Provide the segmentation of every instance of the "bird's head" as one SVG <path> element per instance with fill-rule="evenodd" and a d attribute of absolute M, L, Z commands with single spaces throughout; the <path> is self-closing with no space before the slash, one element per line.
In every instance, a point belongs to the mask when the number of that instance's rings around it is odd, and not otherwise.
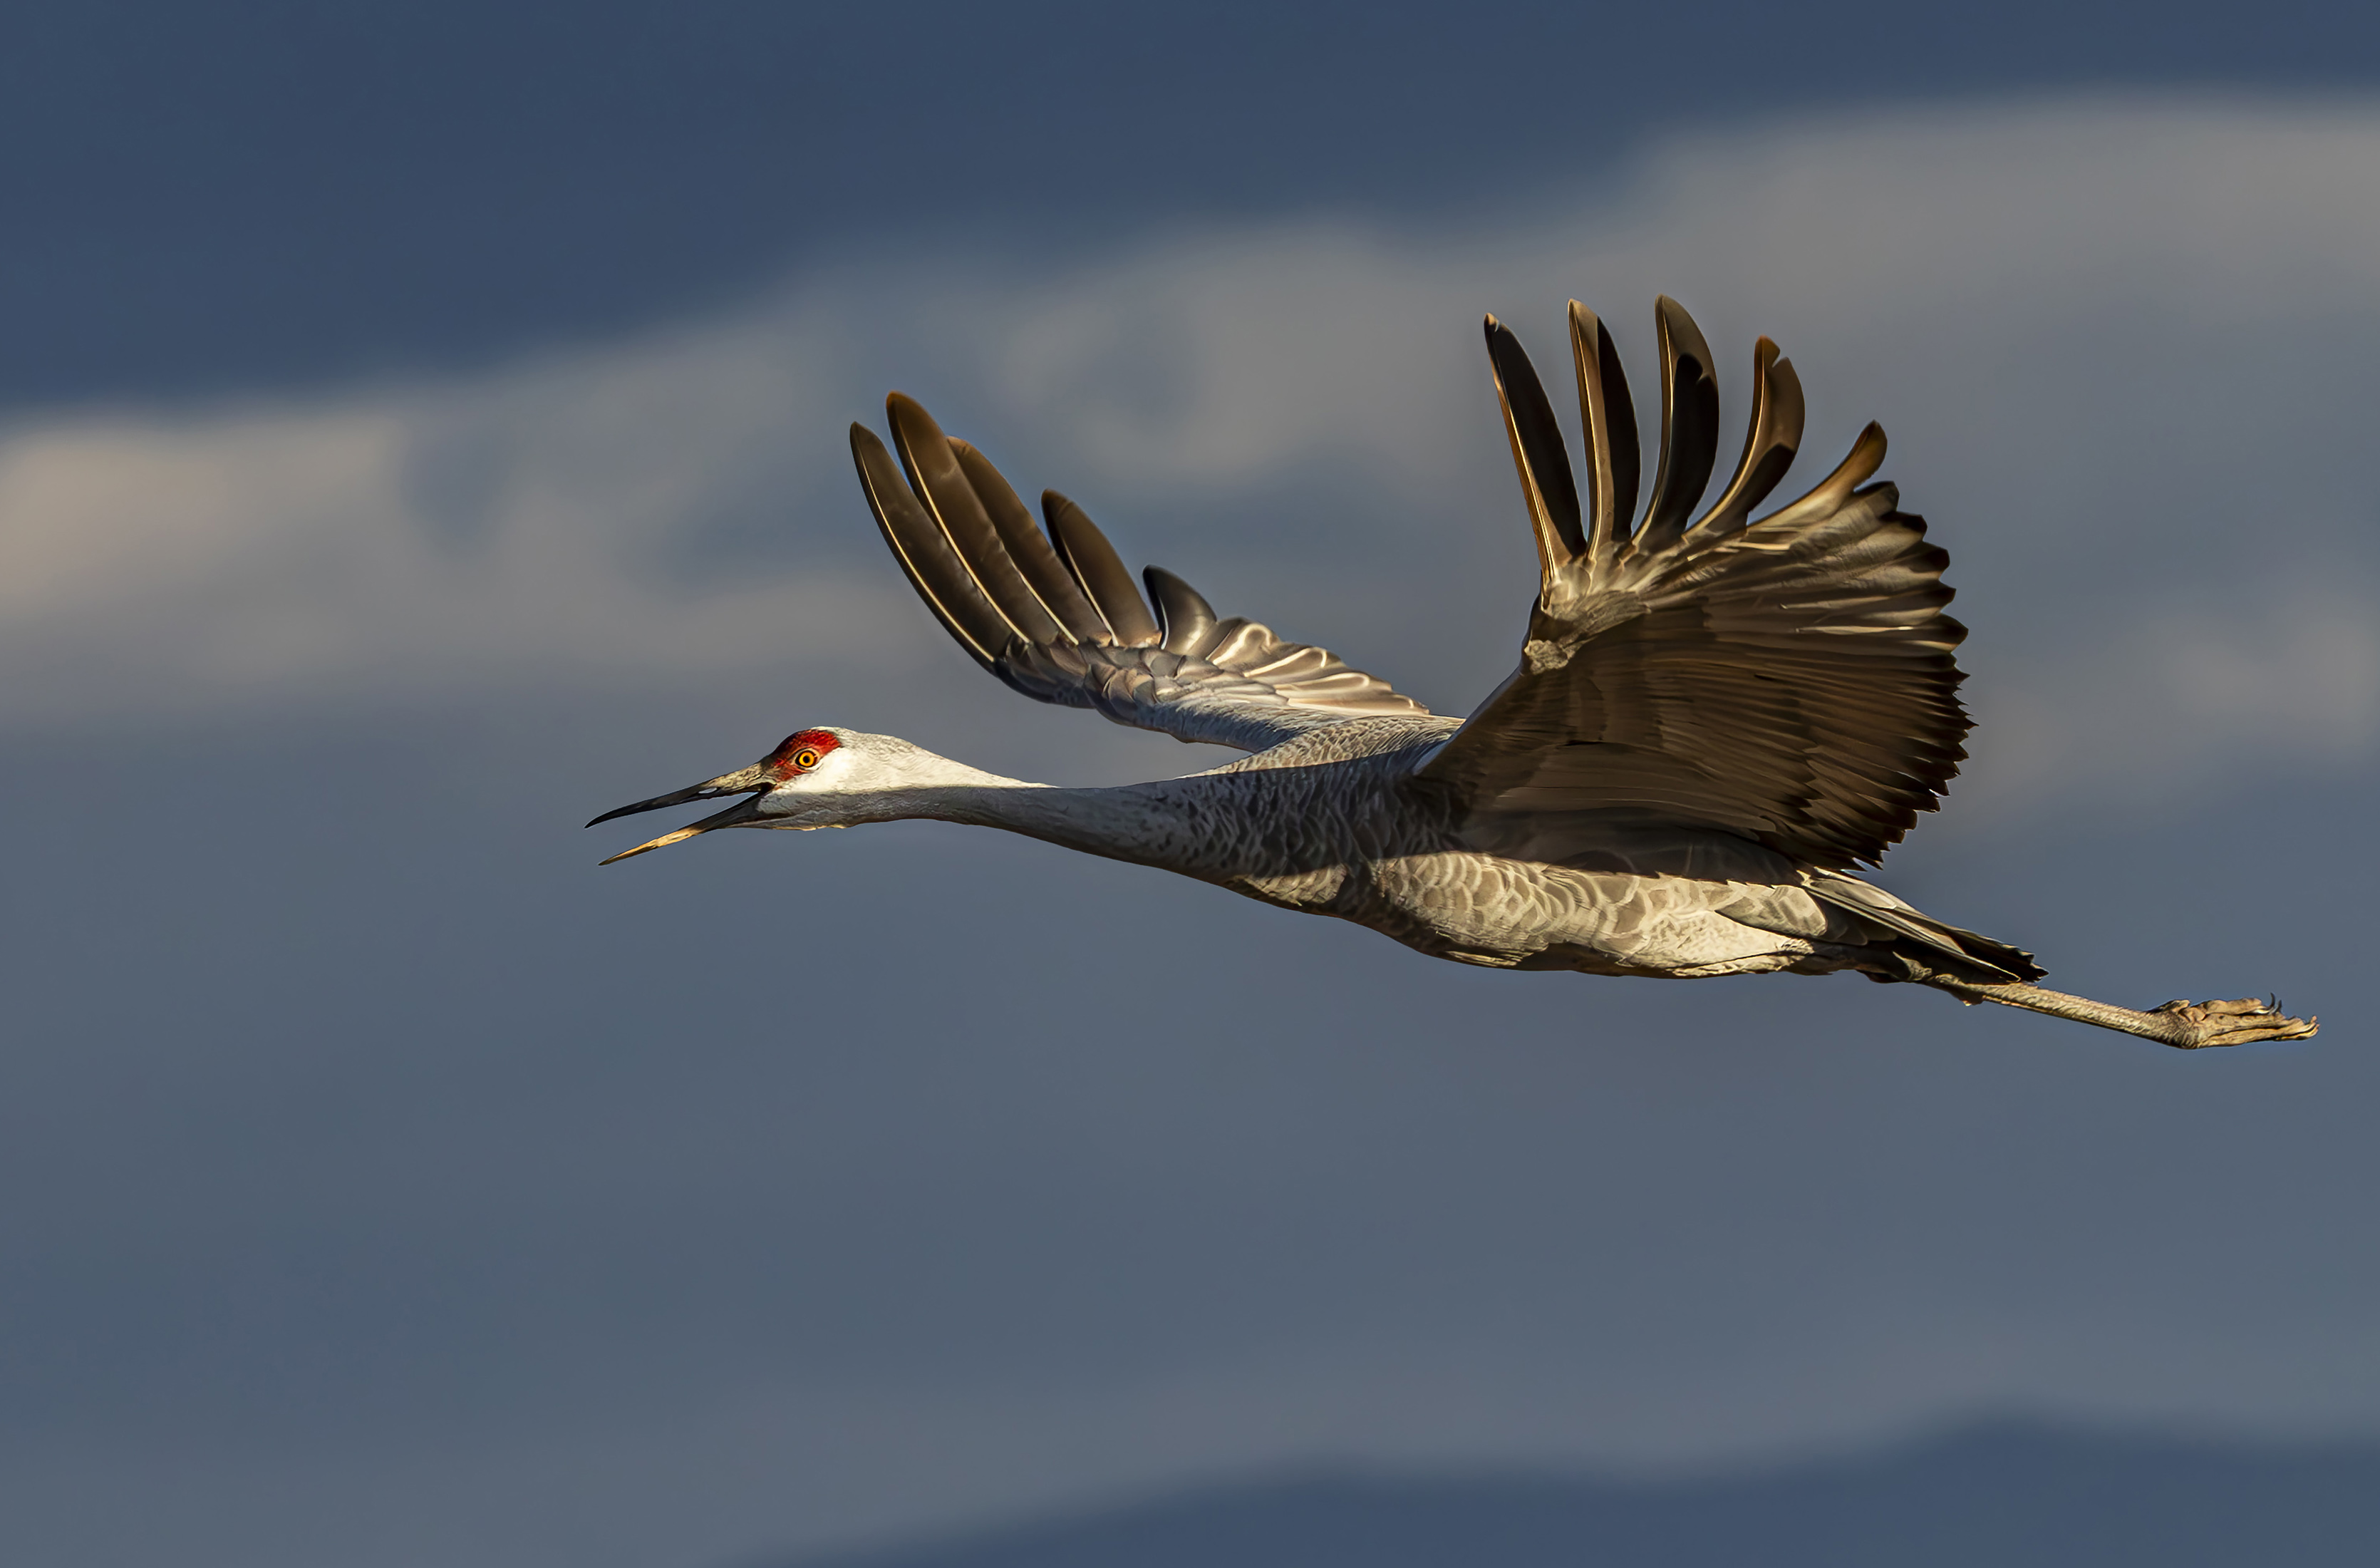
<path fill-rule="evenodd" d="M 901 752 L 917 749 L 887 738 L 836 727 L 805 729 L 790 735 L 757 763 L 674 792 L 619 808 L 591 820 L 589 826 L 630 815 L 731 796 L 744 796 L 727 809 L 608 857 L 603 865 L 674 845 L 715 829 L 735 827 L 806 829 L 844 825 L 863 819 L 855 810 L 870 792 L 899 784 Z"/>

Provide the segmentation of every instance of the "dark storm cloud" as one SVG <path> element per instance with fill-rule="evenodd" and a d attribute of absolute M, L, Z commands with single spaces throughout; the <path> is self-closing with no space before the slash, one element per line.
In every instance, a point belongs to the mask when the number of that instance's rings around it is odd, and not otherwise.
<path fill-rule="evenodd" d="M 10 215 L 8 266 L 0 269 L 0 404 L 18 407 L 274 385 L 469 363 L 739 297 L 783 271 L 892 234 L 915 246 L 1027 245 L 1047 261 L 1152 221 L 1346 210 L 1512 211 L 1549 180 L 1604 176 L 1614 154 L 1686 126 L 2015 89 L 2191 82 L 2332 91 L 2369 81 L 2380 21 L 2325 0 L 2135 6 L 2010 0 L 1984 8 L 1839 0 L 1791 6 L 1712 3 L 1683 18 L 1671 5 L 1225 4 L 1182 7 L 923 0 L 891 9 L 727 0 L 674 7 L 616 0 L 416 1 L 401 7 L 254 0 L 196 8 L 145 0 L 15 6 L 0 81 L 0 208 Z"/>

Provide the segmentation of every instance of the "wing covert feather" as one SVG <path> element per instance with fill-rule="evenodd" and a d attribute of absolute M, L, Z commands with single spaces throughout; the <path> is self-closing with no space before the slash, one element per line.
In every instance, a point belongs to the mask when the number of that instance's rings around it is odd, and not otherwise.
<path fill-rule="evenodd" d="M 1054 492 L 1044 492 L 1045 535 L 1007 481 L 978 448 L 946 436 L 920 405 L 896 392 L 888 398 L 888 416 L 899 459 L 866 427 L 855 423 L 850 436 L 862 487 L 884 537 L 921 599 L 967 651 L 1012 687 L 1041 701 L 1093 709 L 1117 722 L 1181 737 L 1260 750 L 1315 727 L 1374 714 L 1425 714 L 1427 710 L 1318 648 L 1289 642 L 1245 617 L 1220 618 L 1203 597 L 1178 577 L 1151 566 L 1147 575 L 1154 615 L 1105 537 L 1080 506 Z"/>

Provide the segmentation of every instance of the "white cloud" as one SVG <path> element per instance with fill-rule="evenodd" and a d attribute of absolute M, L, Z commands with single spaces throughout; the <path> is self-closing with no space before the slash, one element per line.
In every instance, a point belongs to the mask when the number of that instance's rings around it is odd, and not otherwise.
<path fill-rule="evenodd" d="M 1479 311 L 1506 312 L 1551 356 L 1563 298 L 1601 305 L 1641 365 L 1644 313 L 1657 289 L 1694 304 L 1730 367 L 1763 329 L 1794 350 L 1811 393 L 1814 471 L 1873 413 L 1895 430 L 1894 475 L 1956 555 L 1988 732 L 1975 796 L 2006 805 L 2143 776 L 2191 781 L 2368 756 L 2380 719 L 2373 521 L 2348 395 L 2380 345 L 2380 110 L 2079 102 L 1765 127 L 1686 139 L 1652 151 L 1617 192 L 1390 227 L 1342 221 L 1208 227 L 1047 268 L 1017 258 L 898 257 L 817 273 L 730 315 L 433 385 L 369 389 L 298 404 L 26 420 L 0 442 L 0 719 L 97 722 L 387 694 L 527 692 L 605 683 L 652 689 L 741 669 L 804 670 L 840 688 L 926 701 L 976 676 L 929 636 L 889 563 L 869 557 L 842 426 L 899 383 L 986 442 L 1028 490 L 1052 480 L 1089 502 L 1137 552 L 1265 600 L 1249 606 L 1459 708 L 1505 660 L 1526 561 L 1475 344 Z M 1194 538 L 1132 523 L 1148 516 L 1216 519 Z"/>

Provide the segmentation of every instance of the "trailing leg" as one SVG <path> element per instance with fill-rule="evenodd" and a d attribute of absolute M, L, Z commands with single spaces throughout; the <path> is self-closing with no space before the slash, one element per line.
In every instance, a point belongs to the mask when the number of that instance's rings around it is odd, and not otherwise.
<path fill-rule="evenodd" d="M 1928 976 L 1923 982 L 1971 1003 L 1987 1002 L 2022 1008 L 2137 1035 L 2185 1051 L 2266 1040 L 2304 1039 L 2316 1035 L 2318 1019 L 2297 1019 L 2253 999 L 2193 1003 L 2177 1000 L 2143 1013 L 2030 984 L 1977 984 L 1937 974 Z"/>

